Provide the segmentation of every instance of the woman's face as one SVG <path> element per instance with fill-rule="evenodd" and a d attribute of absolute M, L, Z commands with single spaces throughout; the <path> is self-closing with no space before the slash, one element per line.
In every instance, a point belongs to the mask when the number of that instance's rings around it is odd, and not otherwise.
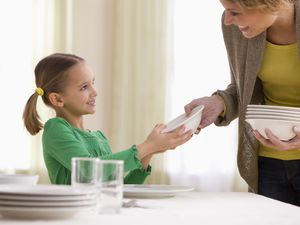
<path fill-rule="evenodd" d="M 234 25 L 238 27 L 242 33 L 244 37 L 248 38 L 252 38 L 260 34 L 265 31 L 272 26 L 278 17 L 278 13 L 273 13 L 263 12 L 255 9 L 251 10 L 244 9 L 237 3 L 231 2 L 228 0 L 219 0 L 225 9 L 225 14 L 224 25 Z"/>

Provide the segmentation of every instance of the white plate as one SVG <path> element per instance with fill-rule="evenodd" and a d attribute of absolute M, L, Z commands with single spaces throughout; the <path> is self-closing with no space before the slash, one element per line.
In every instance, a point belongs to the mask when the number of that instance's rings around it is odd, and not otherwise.
<path fill-rule="evenodd" d="M 95 190 L 91 189 L 88 189 L 76 188 L 69 185 L 32 185 L 34 186 L 26 185 L 0 185 L 0 195 L 18 195 L 39 196 L 81 196 L 89 194 L 95 194 Z"/>
<path fill-rule="evenodd" d="M 185 130 L 185 131 L 192 130 L 193 132 L 194 133 L 200 123 L 203 109 L 204 109 L 204 106 L 203 105 L 199 105 L 192 110 L 191 114 L 187 117 L 185 115 L 185 113 L 184 113 L 167 123 L 166 126 L 162 131 L 164 133 L 172 131 L 177 128 L 184 124 L 186 129 Z"/>
<path fill-rule="evenodd" d="M 0 174 L 0 185 L 14 184 L 15 186 L 16 184 L 23 185 L 36 185 L 38 181 L 39 177 L 38 175 L 26 174 Z"/>
<path fill-rule="evenodd" d="M 71 196 L 64 196 L 46 195 L 29 195 L 11 194 L 0 194 L 0 200 L 14 200 L 33 201 L 70 201 L 89 200 L 94 199 L 96 198 L 96 194 L 79 195 Z"/>
<path fill-rule="evenodd" d="M 4 206 L 0 206 L 0 214 L 4 217 L 16 219 L 59 219 L 68 218 L 73 216 L 77 214 L 81 211 L 90 209 L 90 207 L 27 207 L 29 206 L 23 207 L 16 207 Z"/>
<path fill-rule="evenodd" d="M 167 185 L 124 185 L 124 192 L 123 190 L 124 197 L 131 198 L 160 198 L 171 197 L 176 195 L 180 193 L 192 191 L 193 189 L 194 188 L 185 186 Z"/>
<path fill-rule="evenodd" d="M 0 207 L 3 206 L 16 206 L 14 207 L 23 206 L 33 206 L 37 207 L 42 206 L 48 206 L 52 207 L 56 206 L 60 207 L 79 206 L 93 206 L 96 204 L 96 200 L 94 199 L 92 200 L 73 201 L 33 201 L 11 200 L 0 200 Z"/>

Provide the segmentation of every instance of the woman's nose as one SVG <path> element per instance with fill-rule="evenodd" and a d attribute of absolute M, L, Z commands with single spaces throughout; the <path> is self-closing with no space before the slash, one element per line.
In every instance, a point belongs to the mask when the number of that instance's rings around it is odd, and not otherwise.
<path fill-rule="evenodd" d="M 224 24 L 228 26 L 228 25 L 232 25 L 233 23 L 233 16 L 229 13 L 231 12 L 225 11 L 225 13 Z"/>

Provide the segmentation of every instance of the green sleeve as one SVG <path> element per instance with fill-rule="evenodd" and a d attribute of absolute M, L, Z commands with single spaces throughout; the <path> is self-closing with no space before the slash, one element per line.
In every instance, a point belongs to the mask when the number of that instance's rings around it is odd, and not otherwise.
<path fill-rule="evenodd" d="M 147 169 L 143 168 L 140 160 L 138 159 L 137 154 L 137 150 L 135 145 L 132 146 L 132 147 L 128 149 L 114 154 L 101 157 L 101 159 L 109 159 L 120 160 L 124 160 L 124 171 L 126 172 L 130 172 L 125 176 L 124 181 L 125 184 L 139 184 L 143 183 L 148 175 L 150 175 L 151 171 L 151 167 L 149 165 Z"/>
<path fill-rule="evenodd" d="M 148 165 L 147 169 L 139 168 L 141 169 L 136 169 L 131 171 L 125 176 L 124 181 L 125 184 L 143 184 L 148 175 L 152 174 L 151 173 L 151 167 L 152 166 Z"/>

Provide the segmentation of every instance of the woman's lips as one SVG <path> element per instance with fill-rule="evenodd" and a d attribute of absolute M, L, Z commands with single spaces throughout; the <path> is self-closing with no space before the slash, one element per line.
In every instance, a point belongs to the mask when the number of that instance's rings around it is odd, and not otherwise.
<path fill-rule="evenodd" d="M 238 27 L 242 33 L 243 32 L 244 32 L 248 30 L 248 26 L 238 26 Z"/>

